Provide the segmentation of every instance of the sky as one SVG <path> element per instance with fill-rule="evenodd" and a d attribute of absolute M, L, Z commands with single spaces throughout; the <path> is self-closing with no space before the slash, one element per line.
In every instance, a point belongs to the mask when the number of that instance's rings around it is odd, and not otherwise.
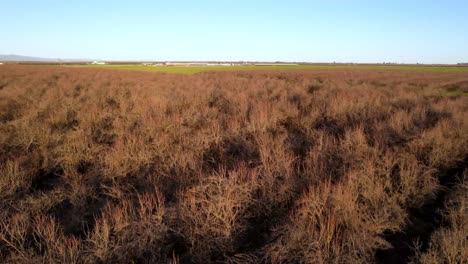
<path fill-rule="evenodd" d="M 321 1 L 271 0 L 239 0 L 235 1 L 219 0 L 178 1 L 60 0 L 0 0 L 0 54 L 12 54 L 53 58 L 79 58 L 109 60 L 186 60 L 336 62 L 377 63 L 385 62 L 408 63 L 451 63 L 468 62 L 468 0 L 394 0 L 390 1 L 374 0 L 325 0 Z"/>

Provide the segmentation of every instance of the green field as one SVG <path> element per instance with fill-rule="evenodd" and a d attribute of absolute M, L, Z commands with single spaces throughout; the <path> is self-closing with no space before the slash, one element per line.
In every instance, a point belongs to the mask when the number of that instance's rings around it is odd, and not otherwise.
<path fill-rule="evenodd" d="M 456 90 L 458 91 L 449 91 L 444 94 L 447 96 L 468 96 L 468 92 L 460 91 Z"/>
<path fill-rule="evenodd" d="M 114 64 L 112 65 L 70 65 L 66 67 L 77 67 L 94 68 L 126 70 L 147 71 L 159 72 L 178 73 L 190 74 L 209 71 L 230 71 L 253 70 L 322 70 L 345 69 L 383 70 L 396 70 L 419 71 L 453 72 L 468 72 L 468 67 L 431 66 L 410 66 L 406 65 L 398 66 L 374 65 L 289 65 L 267 66 L 149 66 L 137 64 L 120 65 Z"/>

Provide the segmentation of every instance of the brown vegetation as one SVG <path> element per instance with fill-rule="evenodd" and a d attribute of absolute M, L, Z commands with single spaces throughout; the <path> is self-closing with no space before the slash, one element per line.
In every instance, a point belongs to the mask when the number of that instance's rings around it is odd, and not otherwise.
<path fill-rule="evenodd" d="M 374 262 L 459 263 L 467 258 L 466 182 L 462 181 L 468 158 L 468 96 L 446 96 L 447 90 L 467 84 L 468 76 L 463 73 L 352 70 L 223 72 L 186 75 L 38 66 L 6 65 L 0 72 L 0 263 L 365 263 Z"/>
<path fill-rule="evenodd" d="M 451 194 L 446 203 L 446 208 L 443 216 L 444 218 L 444 226 L 433 233 L 426 250 L 422 252 L 420 248 L 417 248 L 417 253 L 414 259 L 414 263 L 426 263 L 430 264 L 445 263 L 453 264 L 466 262 L 468 259 L 468 217 L 467 205 L 468 197 L 468 184 L 466 181 L 466 176 L 467 170 L 465 174 L 458 185 Z"/>

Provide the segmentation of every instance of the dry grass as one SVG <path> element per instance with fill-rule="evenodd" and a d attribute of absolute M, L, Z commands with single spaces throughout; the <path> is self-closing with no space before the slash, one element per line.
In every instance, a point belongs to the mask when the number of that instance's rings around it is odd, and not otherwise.
<path fill-rule="evenodd" d="M 433 264 L 438 263 L 447 263 L 451 264 L 467 262 L 468 256 L 468 221 L 467 217 L 468 185 L 466 181 L 466 171 L 462 181 L 464 182 L 459 183 L 454 192 L 449 199 L 446 205 L 446 209 L 444 213 L 444 219 L 446 223 L 446 227 L 441 228 L 432 235 L 428 249 L 423 253 L 419 247 L 414 262 L 417 263 Z"/>
<path fill-rule="evenodd" d="M 432 198 L 436 200 L 451 170 L 465 168 L 468 154 L 468 97 L 446 95 L 448 90 L 466 84 L 468 77 L 465 73 L 346 70 L 223 72 L 184 75 L 88 69 L 6 65 L 0 72 L 0 262 L 11 263 L 364 263 L 381 261 L 377 253 L 397 245 L 390 235 L 406 230 L 413 217 L 411 210 L 424 207 Z M 466 198 L 464 184 L 459 191 L 449 188 L 453 196 L 447 204 L 447 225 L 434 226 L 429 248 L 416 249 L 409 257 L 415 262 L 432 263 L 457 263 L 466 258 Z"/>

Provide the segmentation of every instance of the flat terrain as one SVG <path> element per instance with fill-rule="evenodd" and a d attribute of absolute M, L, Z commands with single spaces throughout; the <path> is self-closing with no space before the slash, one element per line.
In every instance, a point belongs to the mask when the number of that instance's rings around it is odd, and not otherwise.
<path fill-rule="evenodd" d="M 467 244 L 468 222 L 468 185 L 466 181 L 468 158 L 468 82 L 468 72 L 458 69 L 374 67 L 272 67 L 258 68 L 205 67 L 89 66 L 83 67 L 0 65 L 0 263 L 418 263 L 464 263 L 468 258 Z M 167 74 L 166 70 L 192 74 Z"/>
<path fill-rule="evenodd" d="M 114 64 L 109 64 L 107 65 L 81 65 L 69 66 L 72 67 L 79 67 L 94 68 L 128 70 L 146 71 L 190 74 L 209 71 L 242 71 L 265 70 L 354 70 L 352 69 L 361 70 L 393 70 L 416 71 L 454 72 L 468 72 L 468 67 L 431 66 L 396 66 L 374 65 L 293 65 L 263 66 L 150 66 L 138 64 L 131 65 L 127 64 L 118 65 Z"/>

